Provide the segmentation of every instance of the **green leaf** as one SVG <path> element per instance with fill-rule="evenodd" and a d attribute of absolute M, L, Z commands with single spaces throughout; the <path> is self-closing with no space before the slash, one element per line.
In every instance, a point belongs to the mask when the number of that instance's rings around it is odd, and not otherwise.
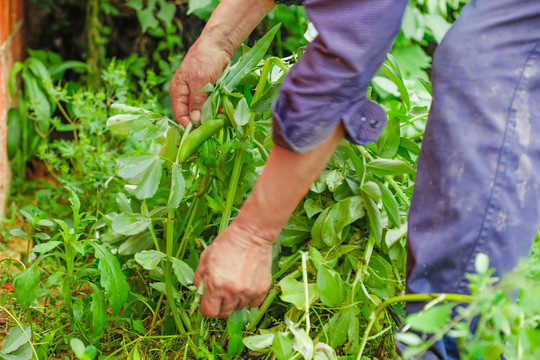
<path fill-rule="evenodd" d="M 219 3 L 219 0 L 189 0 L 188 5 L 189 5 L 187 15 L 193 14 L 200 18 L 204 20 L 208 20 L 209 16 Z"/>
<path fill-rule="evenodd" d="M 67 187 L 65 188 L 70 191 L 69 201 L 71 203 L 74 214 L 78 214 L 81 206 L 79 198 L 75 192 L 71 189 Z"/>
<path fill-rule="evenodd" d="M 306 360 L 310 360 L 313 358 L 314 346 L 313 341 L 304 329 L 300 329 L 296 328 L 295 324 L 289 319 L 285 319 L 286 323 L 294 337 L 293 348 L 301 354 Z"/>
<path fill-rule="evenodd" d="M 413 333 L 396 333 L 394 338 L 398 341 L 410 346 L 417 346 L 423 343 L 424 341 L 417 335 Z"/>
<path fill-rule="evenodd" d="M 374 254 L 370 259 L 368 271 L 369 277 L 365 280 L 365 284 L 369 291 L 383 299 L 389 299 L 394 293 L 394 283 L 390 280 L 393 276 L 392 266 L 390 264 L 387 260 L 378 254 Z"/>
<path fill-rule="evenodd" d="M 17 228 L 13 229 L 12 228 L 9 232 L 10 235 L 17 237 L 26 237 L 29 235 L 21 229 Z"/>
<path fill-rule="evenodd" d="M 303 282 L 296 281 L 292 276 L 287 276 L 281 280 L 278 284 L 282 290 L 281 299 L 286 302 L 291 303 L 298 309 L 304 311 L 306 310 L 306 297 L 305 290 Z M 308 283 L 309 301 L 310 305 L 319 298 L 319 294 L 317 288 L 317 284 Z"/>
<path fill-rule="evenodd" d="M 399 207 L 394 195 L 388 188 L 387 186 L 380 182 L 376 181 L 375 182 L 379 187 L 381 192 L 382 198 L 382 202 L 385 209 L 387 215 L 391 223 L 396 227 L 401 226 L 401 221 Z"/>
<path fill-rule="evenodd" d="M 271 333 L 267 333 L 269 334 L 255 335 L 249 336 L 244 338 L 243 342 L 246 347 L 251 350 L 258 352 L 262 352 L 266 350 L 271 346 L 276 334 Z M 291 344 L 291 350 L 292 348 L 292 342 Z"/>
<path fill-rule="evenodd" d="M 111 252 L 101 245 L 94 242 L 92 244 L 95 249 L 95 256 L 100 260 L 98 265 L 101 275 L 100 283 L 105 290 L 106 295 L 113 312 L 117 312 L 126 301 L 130 290 L 125 276 L 122 271 L 119 261 Z"/>
<path fill-rule="evenodd" d="M 17 300 L 18 305 L 20 305 L 23 310 L 26 310 L 29 306 L 35 299 L 36 295 L 37 286 L 40 280 L 40 273 L 38 268 L 34 266 L 28 268 L 16 276 L 14 280 L 14 288 L 15 286 L 14 295 Z"/>
<path fill-rule="evenodd" d="M 311 225 L 306 217 L 296 216 L 291 216 L 278 237 L 277 243 L 283 246 L 292 247 L 297 245 L 305 241 L 309 238 L 311 230 Z"/>
<path fill-rule="evenodd" d="M 313 245 L 317 248 L 322 248 L 324 245 L 332 247 L 341 244 L 344 239 L 342 238 L 345 227 L 364 216 L 364 208 L 361 196 L 353 196 L 339 202 L 326 209 L 319 215 L 312 228 L 311 235 L 312 233 Z"/>
<path fill-rule="evenodd" d="M 72 338 L 70 341 L 70 345 L 74 353 L 79 359 L 83 357 L 86 348 L 83 342 L 80 340 L 76 338 Z"/>
<path fill-rule="evenodd" d="M 144 9 L 140 11 L 136 12 L 140 23 L 141 24 L 142 32 L 145 33 L 150 29 L 154 28 L 159 26 L 159 22 L 156 18 L 154 14 L 154 8 L 153 6 L 151 7 L 149 6 Z"/>
<path fill-rule="evenodd" d="M 106 309 L 106 304 L 104 298 L 103 292 L 99 287 L 92 283 L 89 283 L 93 291 L 91 296 L 92 300 L 91 304 L 90 309 L 92 313 L 92 334 L 94 338 L 96 338 L 103 334 L 103 330 L 104 330 L 107 324 L 107 319 L 108 317 Z"/>
<path fill-rule="evenodd" d="M 9 92 L 12 98 L 14 97 L 16 87 L 17 83 L 17 76 L 21 71 L 24 68 L 23 63 L 19 62 L 16 62 L 13 66 L 11 70 L 10 69 L 8 84 Z"/>
<path fill-rule="evenodd" d="M 361 189 L 364 193 L 376 202 L 377 202 L 381 199 L 382 195 L 381 191 L 378 185 L 371 181 L 365 182 Z"/>
<path fill-rule="evenodd" d="M 176 14 L 176 5 L 173 3 L 168 3 L 164 0 L 159 0 L 160 6 L 160 10 L 156 13 L 157 17 L 167 24 L 169 27 L 172 23 L 172 19 L 173 20 Z"/>
<path fill-rule="evenodd" d="M 132 179 L 139 176 L 145 172 L 159 157 L 153 154 L 149 153 L 130 153 L 119 158 L 117 162 L 118 167 L 117 171 L 117 175 L 125 179 Z"/>
<path fill-rule="evenodd" d="M 148 231 L 130 236 L 126 241 L 122 243 L 118 249 L 118 254 L 124 256 L 129 255 L 133 255 L 149 248 L 153 243 L 153 239 L 151 233 Z"/>
<path fill-rule="evenodd" d="M 249 107 L 245 98 L 246 97 L 242 97 L 237 106 L 234 113 L 234 118 L 237 125 L 239 127 L 245 126 L 249 121 L 251 114 Z"/>
<path fill-rule="evenodd" d="M 396 61 L 389 53 L 388 58 L 390 65 L 384 64 L 381 70 L 384 74 L 388 76 L 390 80 L 391 80 L 396 84 L 401 95 L 403 101 L 407 109 L 411 108 L 410 100 L 409 96 L 408 91 L 404 83 Z"/>
<path fill-rule="evenodd" d="M 314 349 L 314 360 L 336 360 L 338 359 L 336 354 L 334 350 L 328 345 L 324 343 L 320 342 L 319 342 L 315 344 Z"/>
<path fill-rule="evenodd" d="M 0 359 L 9 360 L 31 360 L 33 357 L 33 352 L 32 347 L 30 343 L 26 343 L 19 348 L 13 352 L 9 354 L 0 354 Z"/>
<path fill-rule="evenodd" d="M 25 325 L 24 331 L 19 327 L 15 327 L 11 328 L 2 345 L 0 352 L 0 354 L 9 354 L 14 352 L 18 349 L 25 344 L 28 344 L 28 339 L 31 339 L 32 333 L 31 328 Z"/>
<path fill-rule="evenodd" d="M 377 146 L 379 150 L 379 156 L 386 158 L 391 158 L 397 153 L 400 143 L 400 123 L 399 119 L 395 118 L 391 118 L 387 123 L 377 142 Z"/>
<path fill-rule="evenodd" d="M 37 253 L 44 254 L 52 250 L 62 243 L 59 241 L 50 241 L 46 243 L 42 243 L 37 245 L 32 248 L 31 252 L 35 252 Z"/>
<path fill-rule="evenodd" d="M 376 239 L 377 244 L 380 244 L 382 237 L 383 226 L 381 213 L 375 202 L 368 196 L 364 196 L 364 205 L 366 209 L 370 223 L 371 227 L 370 231 L 371 235 Z"/>
<path fill-rule="evenodd" d="M 235 355 L 239 354 L 242 349 L 243 341 L 242 332 L 244 325 L 244 320 L 241 311 L 234 310 L 227 320 L 227 332 L 229 336 L 227 351 L 228 355 Z"/>
<path fill-rule="evenodd" d="M 440 43 L 452 25 L 446 21 L 447 20 L 438 14 L 428 14 L 424 16 L 427 26 L 431 31 L 433 36 L 438 43 Z"/>
<path fill-rule="evenodd" d="M 167 256 L 163 253 L 158 251 L 152 250 L 147 251 L 143 251 L 139 253 L 135 254 L 135 261 L 142 266 L 145 270 L 152 270 L 158 266 L 161 260 Z"/>
<path fill-rule="evenodd" d="M 270 86 L 255 102 L 251 104 L 251 111 L 261 114 L 271 109 L 273 103 L 277 100 L 279 96 L 280 86 L 282 84 L 276 83 Z"/>
<path fill-rule="evenodd" d="M 193 269 L 189 265 L 183 261 L 179 259 L 172 257 L 171 259 L 174 273 L 177 278 L 182 285 L 187 286 L 193 283 L 194 273 Z"/>
<path fill-rule="evenodd" d="M 315 215 L 323 211 L 323 208 L 321 204 L 312 199 L 307 199 L 304 203 L 304 208 L 308 217 L 311 218 Z"/>
<path fill-rule="evenodd" d="M 349 330 L 353 327 L 356 315 L 355 312 L 354 307 L 347 307 L 340 311 L 331 318 L 328 324 L 328 329 L 327 333 L 329 337 L 328 342 L 331 347 L 336 348 L 340 347 L 347 341 Z"/>
<path fill-rule="evenodd" d="M 384 176 L 385 175 L 410 174 L 415 174 L 415 170 L 408 164 L 403 161 L 399 160 L 383 159 L 376 159 L 371 161 L 367 165 L 368 169 L 375 174 Z"/>
<path fill-rule="evenodd" d="M 162 165 L 163 161 L 157 156 L 150 165 L 145 171 L 134 192 L 134 194 L 137 198 L 141 200 L 149 198 L 153 196 L 156 192 L 160 184 L 161 177 L 162 173 Z"/>
<path fill-rule="evenodd" d="M 489 269 L 489 258 L 486 254 L 482 253 L 480 253 L 476 256 L 475 261 L 475 268 L 478 274 L 486 274 Z"/>
<path fill-rule="evenodd" d="M 7 126 L 6 145 L 9 159 L 11 160 L 20 152 L 21 146 L 21 138 L 22 128 L 21 130 L 22 122 L 21 115 L 18 109 L 14 108 L 10 108 L 8 112 L 7 119 Z"/>
<path fill-rule="evenodd" d="M 409 325 L 413 329 L 425 333 L 433 333 L 439 331 L 447 324 L 451 317 L 451 312 L 455 304 L 451 303 L 447 303 L 441 305 L 435 306 L 419 313 L 411 314 L 405 319 L 405 323 Z"/>
<path fill-rule="evenodd" d="M 339 273 L 331 269 L 324 265 L 320 265 L 318 270 L 317 277 L 317 286 L 322 304 L 331 307 L 335 307 L 342 304 L 345 300 L 347 295 L 348 286 L 342 279 Z"/>
<path fill-rule="evenodd" d="M 65 61 L 59 64 L 55 65 L 50 68 L 50 74 L 53 80 L 60 80 L 65 71 L 69 70 L 73 70 L 78 73 L 83 73 L 85 72 L 89 74 L 93 74 L 93 70 L 85 63 L 80 61 L 71 60 L 69 61 Z"/>
<path fill-rule="evenodd" d="M 29 103 L 31 107 L 35 112 L 39 120 L 40 126 L 43 128 L 40 130 L 47 130 L 48 119 L 50 119 L 52 112 L 52 107 L 50 103 L 47 95 L 40 85 L 37 78 L 29 71 L 25 68 L 22 72 L 21 76 L 26 90 L 28 94 Z"/>
<path fill-rule="evenodd" d="M 279 23 L 270 30 L 254 45 L 252 49 L 242 56 L 239 60 L 233 67 L 223 81 L 227 90 L 231 93 L 242 79 L 255 68 L 256 65 L 263 59 L 273 40 L 280 26 Z"/>
<path fill-rule="evenodd" d="M 112 229 L 117 233 L 124 235 L 135 235 L 140 233 L 146 230 L 151 223 L 151 219 L 141 214 L 120 214 L 113 220 L 112 225 Z"/>
<path fill-rule="evenodd" d="M 176 163 L 172 167 L 172 171 L 171 190 L 167 206 L 166 212 L 170 212 L 178 207 L 184 196 L 185 190 L 185 182 L 182 173 L 181 169 Z"/>
<path fill-rule="evenodd" d="M 124 193 L 119 192 L 116 196 L 116 201 L 121 211 L 128 214 L 133 212 L 133 210 L 131 207 L 131 203 L 130 201 Z"/>
<path fill-rule="evenodd" d="M 112 116 L 108 119 L 106 125 L 109 130 L 115 134 L 120 135 L 129 135 L 131 132 L 131 126 L 134 121 L 142 116 L 142 114 L 120 114 Z"/>
<path fill-rule="evenodd" d="M 271 345 L 271 349 L 273 353 L 277 358 L 279 360 L 287 360 L 291 359 L 294 351 L 293 346 L 293 342 L 287 336 L 282 333 L 277 333 L 274 337 Z"/>
<path fill-rule="evenodd" d="M 81 360 L 92 360 L 96 357 L 97 353 L 97 349 L 93 346 L 92 345 L 85 347 L 84 343 L 78 339 L 73 337 L 70 341 L 70 345 L 77 358 Z"/>
<path fill-rule="evenodd" d="M 406 223 L 397 228 L 388 230 L 385 235 L 385 241 L 388 248 L 390 248 L 397 243 L 400 239 L 404 238 L 407 234 L 407 223 Z"/>
<path fill-rule="evenodd" d="M 138 140 L 151 140 L 159 138 L 165 134 L 169 127 L 167 118 L 164 117 L 158 114 L 150 113 L 145 113 L 131 123 L 131 135 L 133 139 Z"/>

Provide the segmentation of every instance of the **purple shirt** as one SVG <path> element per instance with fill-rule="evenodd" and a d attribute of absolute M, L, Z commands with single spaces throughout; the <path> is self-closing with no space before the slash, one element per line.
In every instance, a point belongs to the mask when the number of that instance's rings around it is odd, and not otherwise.
<path fill-rule="evenodd" d="M 366 91 L 371 79 L 384 60 L 400 28 L 401 19 L 408 0 L 306 0 L 304 4 L 307 13 L 320 35 L 308 46 L 300 61 L 291 70 L 282 84 L 279 98 L 274 105 L 274 142 L 280 146 L 303 154 L 323 143 L 334 130 L 339 122 L 343 121 L 348 139 L 358 144 L 366 144 L 376 141 L 385 125 L 386 117 L 385 111 L 378 105 L 366 98 Z"/>

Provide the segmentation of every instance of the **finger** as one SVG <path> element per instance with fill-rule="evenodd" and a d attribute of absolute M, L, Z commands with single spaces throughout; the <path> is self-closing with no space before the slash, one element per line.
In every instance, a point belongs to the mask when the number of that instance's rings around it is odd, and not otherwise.
<path fill-rule="evenodd" d="M 257 298 L 256 298 L 250 302 L 249 306 L 253 308 L 257 307 L 265 300 L 266 296 L 266 294 L 265 294 L 261 296 Z"/>
<path fill-rule="evenodd" d="M 177 80 L 173 79 L 169 89 L 169 93 L 171 100 L 172 108 L 175 119 L 183 126 L 186 128 L 189 123 L 190 119 L 189 114 L 189 98 L 190 90 L 188 85 L 185 80 Z"/>
<path fill-rule="evenodd" d="M 225 318 L 230 316 L 234 310 L 236 310 L 239 303 L 239 299 L 235 298 L 231 299 L 223 299 L 221 306 L 221 310 L 219 316 Z"/>
<path fill-rule="evenodd" d="M 237 307 L 236 305 L 236 310 L 241 310 L 245 308 L 250 304 L 252 300 L 250 298 L 246 297 L 242 297 L 238 303 Z"/>
<path fill-rule="evenodd" d="M 222 298 L 215 295 L 215 292 L 211 291 L 205 291 L 205 294 L 203 295 L 199 309 L 200 312 L 206 316 L 211 317 L 216 317 L 221 314 L 221 310 Z"/>
<path fill-rule="evenodd" d="M 201 110 L 203 105 L 207 98 L 207 93 L 201 93 L 197 92 L 191 92 L 190 94 L 189 101 L 189 105 L 190 117 L 192 122 L 197 123 L 201 121 Z"/>
<path fill-rule="evenodd" d="M 195 272 L 193 281 L 195 286 L 199 286 L 200 281 L 202 280 L 205 272 L 206 266 L 206 260 L 205 262 L 206 255 L 206 251 L 203 251 L 200 256 L 199 264 Z"/>

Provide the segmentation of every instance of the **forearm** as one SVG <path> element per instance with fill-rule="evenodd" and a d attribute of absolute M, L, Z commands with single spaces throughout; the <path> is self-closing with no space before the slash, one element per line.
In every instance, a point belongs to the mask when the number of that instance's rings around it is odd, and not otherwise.
<path fill-rule="evenodd" d="M 340 123 L 327 140 L 323 143 L 309 152 L 302 154 L 291 151 L 276 145 L 271 153 L 263 171 L 250 195 L 242 207 L 235 221 L 240 226 L 256 233 L 261 237 L 269 241 L 274 241 L 298 204 L 308 191 L 310 187 L 327 164 L 344 135 L 344 126 Z"/>
<path fill-rule="evenodd" d="M 236 50 L 260 22 L 275 6 L 274 0 L 222 0 L 212 15 L 201 35 L 199 41 L 206 41 L 216 47 L 226 52 L 231 58 Z"/>

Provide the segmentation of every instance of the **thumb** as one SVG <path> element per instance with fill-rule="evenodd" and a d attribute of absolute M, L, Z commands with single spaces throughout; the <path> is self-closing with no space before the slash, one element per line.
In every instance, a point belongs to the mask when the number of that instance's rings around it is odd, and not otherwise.
<path fill-rule="evenodd" d="M 192 123 L 199 123 L 201 120 L 201 109 L 207 98 L 207 93 L 200 93 L 198 88 L 197 92 L 190 92 L 189 102 L 190 118 Z"/>

